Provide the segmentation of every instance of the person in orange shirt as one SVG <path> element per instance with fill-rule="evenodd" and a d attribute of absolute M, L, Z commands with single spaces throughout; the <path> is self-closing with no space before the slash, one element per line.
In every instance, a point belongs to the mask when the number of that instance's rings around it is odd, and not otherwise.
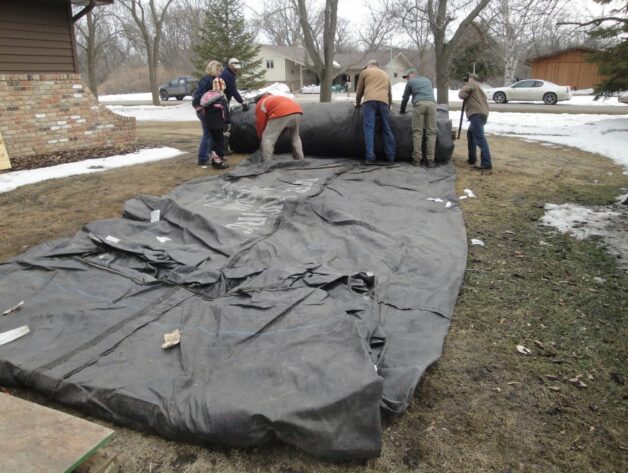
<path fill-rule="evenodd" d="M 265 93 L 255 98 L 256 108 L 256 129 L 261 141 L 262 157 L 264 161 L 270 161 L 273 156 L 275 144 L 283 131 L 288 129 L 291 137 L 293 155 L 295 160 L 300 160 L 304 159 L 301 140 L 299 134 L 299 130 L 300 122 L 303 111 L 299 104 L 287 97 Z"/>

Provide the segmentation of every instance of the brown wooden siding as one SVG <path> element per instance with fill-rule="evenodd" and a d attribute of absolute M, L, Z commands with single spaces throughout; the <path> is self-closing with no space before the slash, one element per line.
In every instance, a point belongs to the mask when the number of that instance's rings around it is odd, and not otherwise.
<path fill-rule="evenodd" d="M 583 89 L 592 88 L 604 78 L 598 72 L 597 64 L 587 62 L 586 57 L 587 53 L 583 51 L 570 51 L 565 53 L 550 57 L 539 59 L 532 64 L 531 75 L 532 78 L 547 80 L 560 85 L 569 85 L 576 89 Z"/>
<path fill-rule="evenodd" d="M 78 72 L 73 40 L 73 27 L 71 19 L 71 8 L 68 0 L 28 1 L 0 0 L 0 73 L 71 73 Z"/>

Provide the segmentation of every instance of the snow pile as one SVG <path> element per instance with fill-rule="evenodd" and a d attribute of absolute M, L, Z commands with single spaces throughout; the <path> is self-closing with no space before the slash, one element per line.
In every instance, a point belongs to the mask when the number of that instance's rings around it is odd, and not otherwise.
<path fill-rule="evenodd" d="M 320 86 L 318 85 L 308 85 L 302 87 L 301 92 L 303 94 L 319 94 L 320 92 Z"/>
<path fill-rule="evenodd" d="M 177 106 L 160 106 L 146 105 L 134 106 L 112 105 L 106 106 L 113 112 L 123 116 L 134 117 L 139 121 L 197 121 L 195 109 L 188 103 Z"/>
<path fill-rule="evenodd" d="M 574 147 L 590 152 L 602 154 L 628 169 L 628 154 L 627 150 L 628 136 L 628 116 L 571 114 L 516 113 L 491 112 L 485 129 L 487 133 L 512 136 L 534 141 L 540 141 Z M 463 130 L 469 126 L 466 119 L 463 124 Z"/>
<path fill-rule="evenodd" d="M 152 95 L 150 92 L 143 93 L 115 94 L 99 96 L 99 102 L 115 102 L 138 101 L 152 101 Z M 190 101 L 192 100 L 192 96 L 187 96 L 182 100 Z"/>
<path fill-rule="evenodd" d="M 270 93 L 274 95 L 287 96 L 285 97 L 294 98 L 294 95 L 290 91 L 289 87 L 285 84 L 281 83 L 274 83 L 270 85 L 263 88 L 244 92 L 241 93 L 241 95 L 244 99 L 249 100 L 254 98 L 258 95 L 265 93 Z"/>
<path fill-rule="evenodd" d="M 94 173 L 116 168 L 167 159 L 183 154 L 180 150 L 168 147 L 160 148 L 144 149 L 134 153 L 113 156 L 105 158 L 91 159 L 77 162 L 30 170 L 17 171 L 0 174 L 0 193 L 8 192 L 22 186 L 48 180 L 77 175 Z"/>

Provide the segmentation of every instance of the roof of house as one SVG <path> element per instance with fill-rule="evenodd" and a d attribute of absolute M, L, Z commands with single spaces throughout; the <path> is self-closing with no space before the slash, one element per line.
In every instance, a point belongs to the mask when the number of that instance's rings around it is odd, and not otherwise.
<path fill-rule="evenodd" d="M 377 51 L 366 55 L 362 52 L 348 53 L 337 53 L 334 57 L 334 61 L 344 68 L 351 67 L 363 67 L 370 59 L 375 59 L 380 66 L 384 66 L 390 62 L 391 58 L 391 50 L 385 51 Z M 261 44 L 262 47 L 273 51 L 289 59 L 298 64 L 307 65 L 308 61 L 306 59 L 308 56 L 305 48 L 297 46 L 284 46 Z M 402 52 L 397 52 L 392 54 L 392 59 L 400 56 L 409 66 L 411 63 Z"/>
<path fill-rule="evenodd" d="M 539 60 L 561 55 L 573 51 L 580 51 L 592 53 L 593 52 L 599 52 L 599 50 L 591 48 L 585 47 L 573 47 L 557 51 L 551 53 L 529 58 L 526 60 L 526 64 L 530 64 Z"/>

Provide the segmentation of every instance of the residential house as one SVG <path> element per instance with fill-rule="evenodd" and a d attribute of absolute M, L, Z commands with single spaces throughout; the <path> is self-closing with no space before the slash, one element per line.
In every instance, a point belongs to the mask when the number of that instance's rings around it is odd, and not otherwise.
<path fill-rule="evenodd" d="M 46 154 L 80 148 L 126 147 L 135 142 L 135 119 L 120 116 L 99 105 L 96 99 L 80 80 L 73 24 L 94 7 L 113 3 L 113 0 L 0 0 L 0 131 L 10 158 Z M 73 15 L 73 5 L 77 10 Z"/>
<path fill-rule="evenodd" d="M 570 86 L 575 90 L 592 88 L 604 79 L 599 73 L 597 64 L 588 61 L 587 56 L 593 52 L 597 52 L 597 50 L 583 47 L 574 47 L 549 54 L 535 57 L 529 59 L 525 62 L 531 66 L 530 78 L 546 80 L 557 84 Z"/>
<path fill-rule="evenodd" d="M 257 59 L 261 59 L 265 74 L 264 79 L 269 83 L 277 82 L 284 83 L 289 86 L 291 90 L 296 91 L 306 85 L 316 84 L 320 82 L 317 74 L 311 67 L 306 50 L 302 47 L 266 45 L 262 45 Z M 338 73 L 333 83 L 344 84 L 349 79 L 352 84 L 352 89 L 355 90 L 359 74 L 368 60 L 373 59 L 377 60 L 380 67 L 388 73 L 392 84 L 402 81 L 401 77 L 404 71 L 413 66 L 404 54 L 399 51 L 388 50 L 368 54 L 360 53 L 337 53 L 333 59 L 337 66 Z"/>

